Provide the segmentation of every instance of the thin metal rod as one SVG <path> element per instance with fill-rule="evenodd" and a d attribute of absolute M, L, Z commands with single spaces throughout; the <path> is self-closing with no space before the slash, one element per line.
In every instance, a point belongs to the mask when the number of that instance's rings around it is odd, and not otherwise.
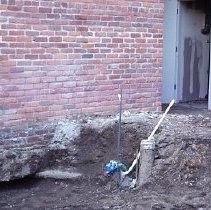
<path fill-rule="evenodd" d="M 121 145 L 121 125 L 122 109 L 122 88 L 120 91 L 120 94 L 118 94 L 119 102 L 119 116 L 118 131 L 117 147 L 117 160 L 119 164 L 121 161 L 120 149 Z M 120 170 L 118 167 L 118 172 L 117 185 L 120 186 L 121 179 L 121 175 Z"/>

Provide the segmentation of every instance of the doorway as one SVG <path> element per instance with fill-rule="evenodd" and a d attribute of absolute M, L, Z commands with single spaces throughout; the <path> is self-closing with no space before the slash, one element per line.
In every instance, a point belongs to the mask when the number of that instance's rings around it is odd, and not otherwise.
<path fill-rule="evenodd" d="M 196 0 L 185 0 L 181 1 L 169 0 L 165 0 L 164 19 L 164 51 L 163 76 L 162 103 L 169 103 L 170 99 L 175 99 L 176 102 L 186 102 L 203 100 L 204 101 L 209 99 L 209 91 L 210 53 L 210 38 L 209 9 L 209 0 L 204 1 Z"/>

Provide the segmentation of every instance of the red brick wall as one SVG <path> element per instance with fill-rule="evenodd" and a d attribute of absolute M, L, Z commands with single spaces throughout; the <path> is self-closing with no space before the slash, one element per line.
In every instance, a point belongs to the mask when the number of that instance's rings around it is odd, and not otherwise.
<path fill-rule="evenodd" d="M 123 88 L 123 108 L 132 111 L 154 111 L 160 109 L 161 95 L 161 84 L 163 29 L 163 0 L 44 0 L 0 0 L 0 41 L 0 128 L 6 128 L 19 127 L 41 121 L 51 121 L 78 114 L 115 114 L 118 109 L 118 95 L 120 86 Z"/>

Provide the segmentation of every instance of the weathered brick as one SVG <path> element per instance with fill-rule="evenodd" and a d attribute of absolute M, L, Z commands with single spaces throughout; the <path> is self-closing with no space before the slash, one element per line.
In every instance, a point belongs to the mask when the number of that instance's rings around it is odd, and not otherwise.
<path fill-rule="evenodd" d="M 6 37 L 2 37 L 2 41 L 5 42 L 16 42 L 17 41 L 17 37 L 13 36 L 4 36 Z"/>
<path fill-rule="evenodd" d="M 28 54 L 29 55 L 25 55 L 25 59 L 29 59 L 33 60 L 38 59 L 38 55 Z"/>
<path fill-rule="evenodd" d="M 8 3 L 8 5 L 15 5 L 16 1 L 15 3 L 15 0 L 9 0 Z"/>
<path fill-rule="evenodd" d="M 0 55 L 0 61 L 7 60 L 8 60 L 8 55 Z"/>
<path fill-rule="evenodd" d="M 32 37 L 24 36 L 17 36 L 16 41 L 19 42 L 26 42 L 24 43 L 28 42 L 32 42 Z"/>
<path fill-rule="evenodd" d="M 52 8 L 46 7 L 39 7 L 39 12 L 42 13 L 51 13 L 52 12 Z"/>
<path fill-rule="evenodd" d="M 19 54 L 29 54 L 30 53 L 30 49 L 26 49 L 24 48 L 22 49 L 21 47 L 20 49 L 16 49 L 16 53 Z"/>
<path fill-rule="evenodd" d="M 50 37 L 49 40 L 49 42 L 62 42 L 62 37 Z"/>
<path fill-rule="evenodd" d="M 54 19 L 59 19 L 60 17 L 60 15 L 58 14 L 47 14 L 47 18 Z"/>
<path fill-rule="evenodd" d="M 35 42 L 47 42 L 48 40 L 48 38 L 46 37 L 34 37 L 33 40 Z"/>
<path fill-rule="evenodd" d="M 24 31 L 9 31 L 9 35 L 12 36 L 20 36 L 24 35 Z"/>
<path fill-rule="evenodd" d="M 83 53 L 82 58 L 88 58 L 86 59 L 93 58 L 93 54 L 84 54 Z"/>
<path fill-rule="evenodd" d="M 130 1 L 122 0 L 121 4 L 114 0 L 105 1 L 101 0 L 96 1 L 90 0 L 57 1 L 35 1 L 27 0 L 23 1 L 7 0 L 1 0 L 0 6 L 1 16 L 1 25 L 0 36 L 2 37 L 0 45 L 0 65 L 2 76 L 0 80 L 0 101 L 4 100 L 3 111 L 4 122 L 0 122 L 2 128 L 27 125 L 38 120 L 43 121 L 51 121 L 64 118 L 66 114 L 74 113 L 87 114 L 97 113 L 104 114 L 108 113 L 112 114 L 118 105 L 118 100 L 113 100 L 119 92 L 120 84 L 124 87 L 124 91 L 130 95 L 129 99 L 125 99 L 127 107 L 132 107 L 134 111 L 147 110 L 159 110 L 160 106 L 163 35 L 163 1 L 153 1 L 141 3 L 137 0 Z M 52 134 L 39 131 L 31 135 L 31 139 L 24 139 L 32 144 L 52 138 Z M 150 105 L 153 101 L 154 107 Z"/>
<path fill-rule="evenodd" d="M 6 8 L 10 11 L 19 11 L 23 8 L 16 6 L 9 6 Z"/>
<path fill-rule="evenodd" d="M 15 49 L 5 48 L 6 49 L 2 49 L 1 52 L 3 54 L 14 54 L 15 53 Z"/>

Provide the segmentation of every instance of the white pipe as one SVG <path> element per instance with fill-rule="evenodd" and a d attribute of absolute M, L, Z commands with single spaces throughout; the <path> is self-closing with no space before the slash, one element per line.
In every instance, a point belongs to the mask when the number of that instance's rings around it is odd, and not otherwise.
<path fill-rule="evenodd" d="M 162 122 L 169 111 L 171 107 L 172 107 L 175 102 L 173 99 L 167 108 L 159 121 L 155 127 L 151 134 L 148 138 L 147 141 L 152 141 L 152 139 L 155 133 L 159 127 Z M 139 152 L 136 157 L 132 164 L 128 170 L 122 173 L 123 176 L 128 175 L 133 169 L 137 163 L 140 157 L 141 153 L 140 149 Z"/>
<path fill-rule="evenodd" d="M 151 134 L 148 138 L 147 140 L 150 141 L 159 127 L 162 122 L 169 111 L 171 107 L 172 107 L 175 102 L 173 99 L 167 108 L 159 121 L 155 127 Z"/>

